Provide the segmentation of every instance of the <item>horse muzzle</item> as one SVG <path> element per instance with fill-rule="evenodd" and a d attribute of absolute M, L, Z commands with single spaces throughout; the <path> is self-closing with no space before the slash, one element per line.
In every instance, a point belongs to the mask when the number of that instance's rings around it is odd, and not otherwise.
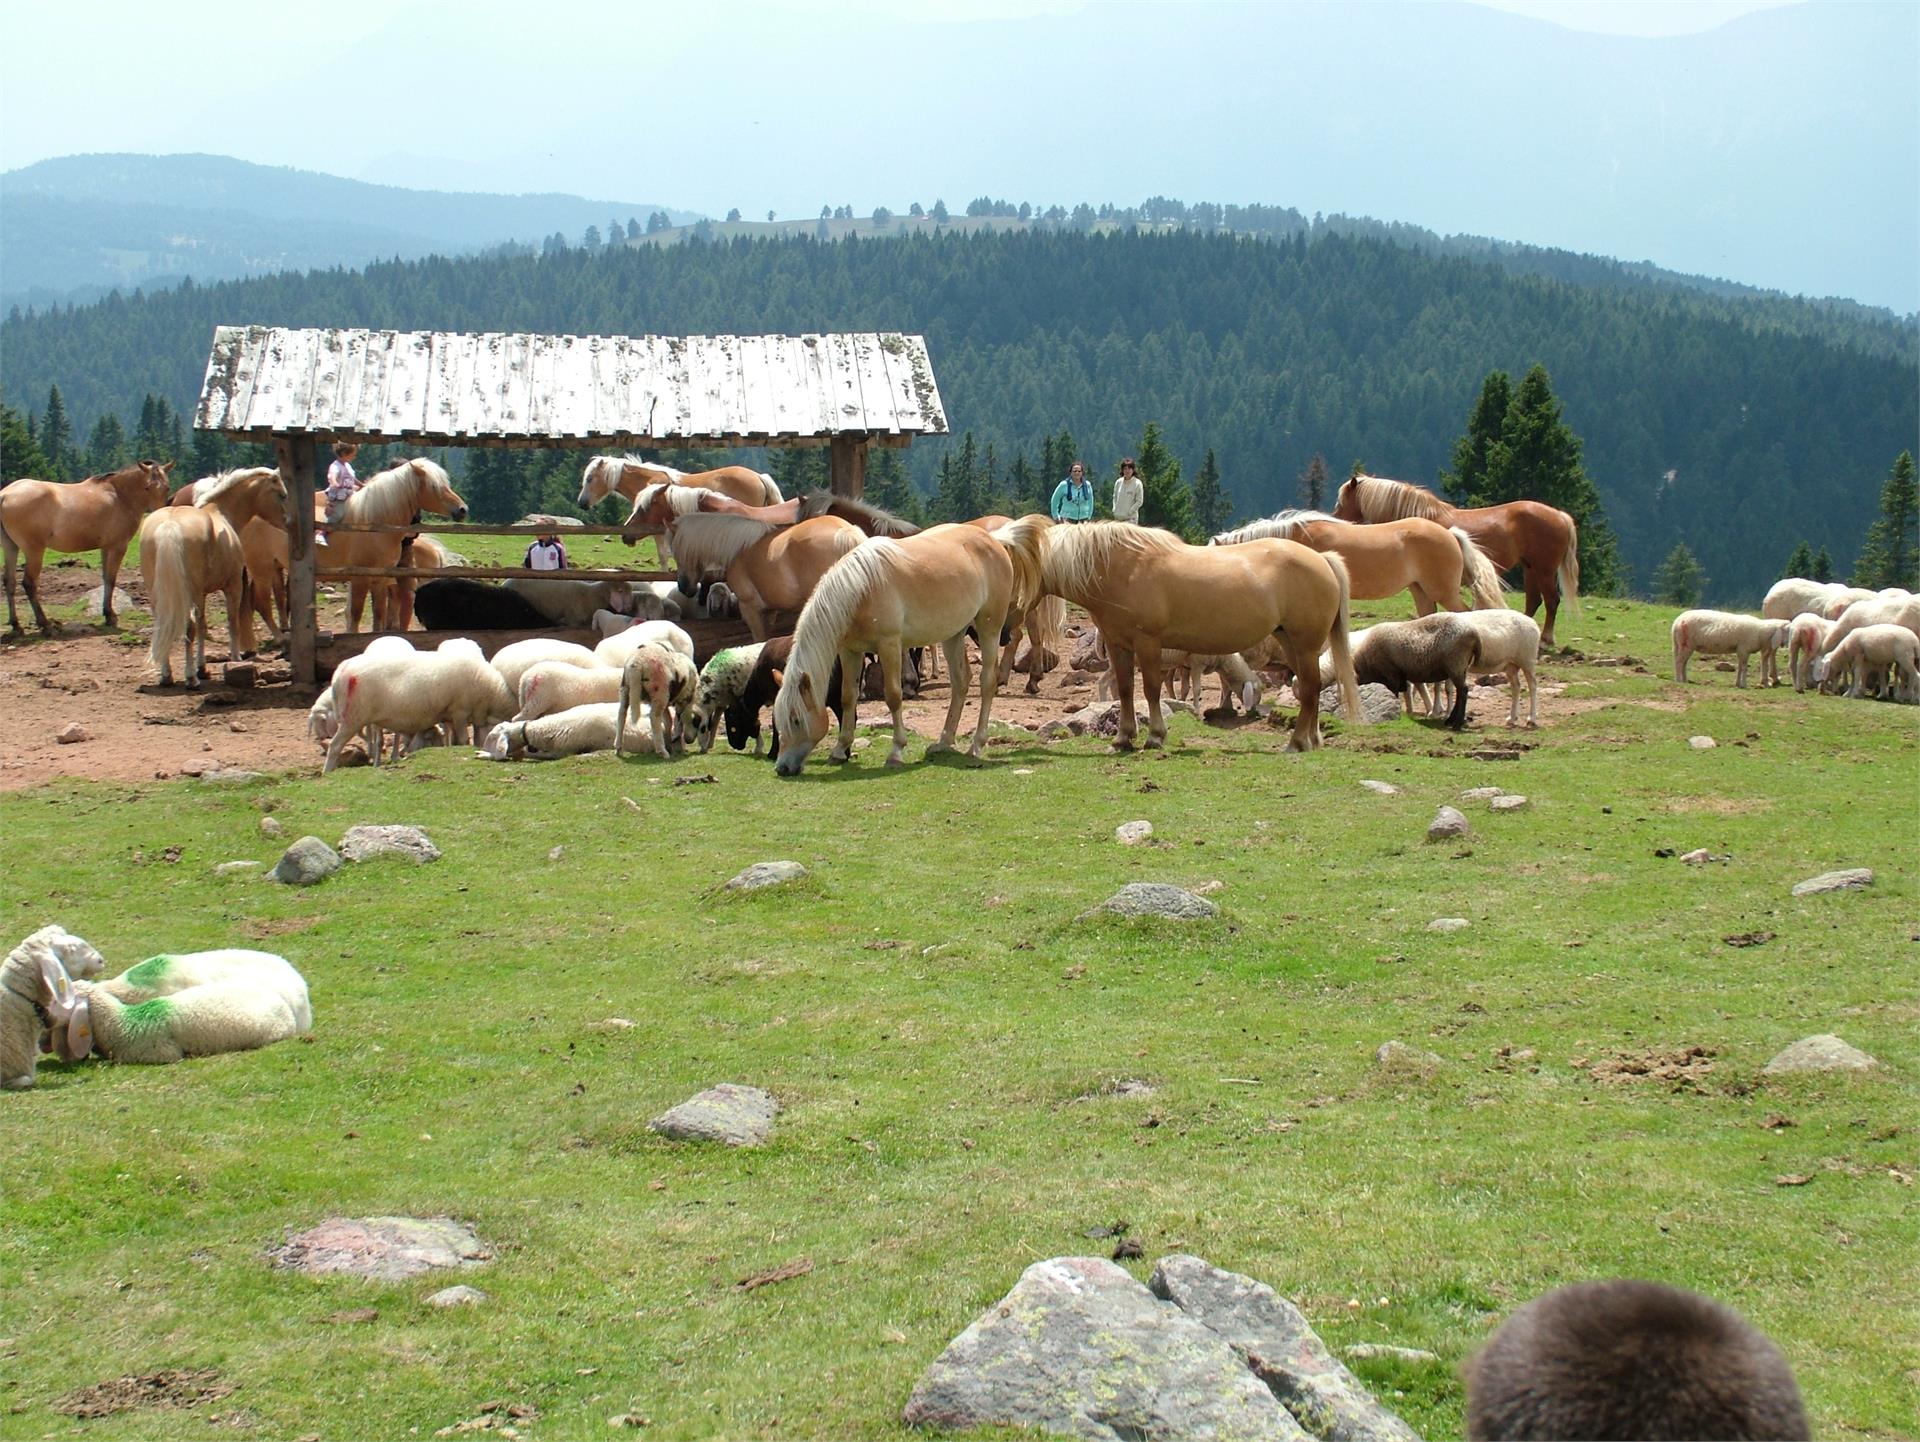
<path fill-rule="evenodd" d="M 464 505 L 458 506 L 449 513 L 450 519 L 457 522 L 465 520 L 468 514 L 468 508 Z"/>

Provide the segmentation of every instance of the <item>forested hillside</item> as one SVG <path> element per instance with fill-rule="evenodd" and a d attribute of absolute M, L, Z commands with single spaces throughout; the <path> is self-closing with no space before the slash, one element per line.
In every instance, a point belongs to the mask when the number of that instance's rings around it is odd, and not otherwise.
<path fill-rule="evenodd" d="M 1333 234 L 1274 242 L 1188 232 L 1165 234 L 983 234 L 833 242 L 782 240 L 404 263 L 221 284 L 7 320 L 0 330 L 0 388 L 11 406 L 38 409 L 57 383 L 80 436 L 103 410 L 134 416 L 148 392 L 190 414 L 216 322 L 637 334 L 898 329 L 926 334 L 951 421 L 1005 467 L 1039 460 L 1043 438 L 1068 431 L 1103 487 L 1151 421 L 1192 478 L 1211 448 L 1238 515 L 1249 516 L 1295 502 L 1299 477 L 1317 453 L 1337 480 L 1352 466 L 1431 484 L 1447 464 L 1488 371 L 1545 365 L 1640 586 L 1679 539 L 1705 567 L 1709 597 L 1758 596 L 1801 538 L 1829 548 L 1844 567 L 1858 553 L 1892 457 L 1914 447 L 1920 412 L 1910 324 L 1902 355 L 1880 355 L 1789 329 L 1737 299 L 1623 291 L 1512 275 L 1491 264 Z M 928 489 L 945 447 L 922 442 L 908 454 L 914 480 Z"/>

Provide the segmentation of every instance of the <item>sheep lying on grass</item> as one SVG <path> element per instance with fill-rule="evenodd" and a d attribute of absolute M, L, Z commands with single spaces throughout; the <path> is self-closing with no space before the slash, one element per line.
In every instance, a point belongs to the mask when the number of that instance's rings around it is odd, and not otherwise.
<path fill-rule="evenodd" d="M 618 702 L 605 702 L 580 706 L 527 721 L 508 721 L 492 728 L 483 740 L 481 754 L 496 762 L 517 759 L 542 760 L 615 749 Z M 653 750 L 652 721 L 644 706 L 639 714 L 629 715 L 627 729 L 618 737 L 624 751 L 645 752 Z"/>
<path fill-rule="evenodd" d="M 305 982 L 285 959 L 265 952 L 226 950 L 150 959 L 107 984 L 69 983 L 63 969 L 43 970 L 54 1051 L 69 1063 L 97 1052 L 108 1059 L 131 1064 L 167 1064 L 188 1057 L 255 1049 L 311 1031 L 312 1014 Z"/>
<path fill-rule="evenodd" d="M 69 977 L 97 977 L 104 969 L 104 960 L 96 949 L 57 926 L 47 926 L 27 937 L 0 964 L 0 1089 L 27 1089 L 34 1084 L 38 1054 L 53 1047 L 43 1018 L 46 995 L 43 962 L 50 961 Z"/>
<path fill-rule="evenodd" d="M 1760 685 L 1778 685 L 1777 651 L 1788 643 L 1789 621 L 1711 610 L 1688 610 L 1676 618 L 1671 627 L 1675 682 L 1685 684 L 1688 660 L 1694 655 L 1737 655 L 1736 687 L 1745 688 L 1749 657 L 1757 652 L 1760 658 Z"/>
<path fill-rule="evenodd" d="M 581 705 L 619 700 L 621 672 L 615 668 L 600 666 L 582 667 L 563 662 L 542 662 L 530 667 L 521 677 L 518 695 L 518 710 L 511 720 L 526 721 Z"/>
<path fill-rule="evenodd" d="M 1789 624 L 1789 653 L 1790 673 L 1795 691 L 1804 692 L 1812 683 L 1812 671 L 1819 657 L 1825 653 L 1834 624 L 1815 611 L 1802 611 L 1793 617 Z"/>
<path fill-rule="evenodd" d="M 496 652 L 491 659 L 491 664 L 500 675 L 510 691 L 517 696 L 520 683 L 526 671 L 535 664 L 548 661 L 561 662 L 578 667 L 590 667 L 602 664 L 591 649 L 579 644 L 551 638 L 534 638 L 509 644 Z"/>
<path fill-rule="evenodd" d="M 412 738 L 446 724 L 457 741 L 464 731 L 505 721 L 515 710 L 516 700 L 496 668 L 467 654 L 435 652 L 412 657 L 376 660 L 336 673 L 332 687 L 339 728 L 329 745 L 323 774 L 336 768 L 346 739 L 368 726 L 380 726 Z"/>
<path fill-rule="evenodd" d="M 685 738 L 703 754 L 710 750 L 724 715 L 744 694 L 763 646 L 758 643 L 724 649 L 714 655 L 701 670 L 694 702 L 689 715 Z"/>
<path fill-rule="evenodd" d="M 633 592 L 629 583 L 623 580 L 590 581 L 573 579 L 547 579 L 516 577 L 505 581 L 504 589 L 520 596 L 555 626 L 587 627 L 597 610 L 604 609 L 619 613 L 632 612 Z"/>
<path fill-rule="evenodd" d="M 662 644 L 646 644 L 632 651 L 624 665 L 619 686 L 616 719 L 616 754 L 624 754 L 622 742 L 629 715 L 638 716 L 643 709 L 649 714 L 653 751 L 664 756 L 685 751 L 683 732 L 698 691 L 700 676 L 690 658 Z"/>
<path fill-rule="evenodd" d="M 1857 699 L 1870 692 L 1884 694 L 1897 701 L 1920 701 L 1920 636 L 1902 625 L 1877 623 L 1852 630 L 1821 658 L 1822 673 L 1830 678 L 1851 672 L 1851 683 L 1846 694 Z"/>
<path fill-rule="evenodd" d="M 684 629 L 669 621 L 641 622 L 620 633 L 603 639 L 594 651 L 599 664 L 617 668 L 624 667 L 627 658 L 642 645 L 655 644 L 677 651 L 691 661 L 696 653 L 692 639 Z"/>

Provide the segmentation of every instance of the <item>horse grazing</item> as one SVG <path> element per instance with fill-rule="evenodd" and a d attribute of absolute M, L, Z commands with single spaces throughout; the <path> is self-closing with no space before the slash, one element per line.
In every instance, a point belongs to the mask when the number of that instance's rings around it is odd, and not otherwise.
<path fill-rule="evenodd" d="M 316 568 L 322 571 L 342 567 L 392 567 L 398 564 L 404 541 L 403 535 L 357 533 L 343 528 L 354 525 L 406 525 L 418 520 L 423 512 L 441 513 L 456 521 L 466 518 L 468 507 L 452 487 L 446 472 L 430 459 L 416 458 L 396 465 L 369 478 L 347 503 L 340 529 L 329 530 L 327 541 L 316 543 Z M 349 580 L 348 633 L 357 632 L 360 614 L 370 595 L 390 601 L 394 593 L 389 581 L 355 576 Z M 371 628 L 386 630 L 394 617 L 380 613 L 391 606 L 375 605 Z M 317 492 L 313 499 L 317 520 L 324 517 L 324 496 Z"/>
<path fill-rule="evenodd" d="M 1329 650 L 1349 721 L 1357 719 L 1357 690 L 1348 636 L 1350 584 L 1344 561 L 1290 541 L 1267 539 L 1220 547 L 1193 547 L 1168 532 L 1117 522 L 1094 522 L 1048 529 L 1043 575 L 1045 590 L 1085 608 L 1098 628 L 1110 656 L 1121 713 L 1115 749 L 1131 749 L 1137 727 L 1133 695 L 1133 669 L 1139 661 L 1149 712 L 1148 747 L 1164 746 L 1167 724 L 1160 705 L 1163 648 L 1211 656 L 1246 651 L 1274 635 L 1282 639 L 1295 677 L 1317 677 L 1321 652 Z M 1305 751 L 1320 746 L 1318 687 L 1297 685 L 1300 704 L 1288 750 Z"/>
<path fill-rule="evenodd" d="M 968 754 L 978 758 L 983 752 L 997 680 L 997 652 L 1006 618 L 1025 609 L 1039 593 L 1045 521 L 1036 516 L 989 533 L 968 525 L 941 525 L 904 539 L 867 538 L 829 571 L 803 609 L 773 712 L 782 741 L 775 768 L 780 776 L 796 775 L 829 729 L 826 688 L 837 658 L 841 671 L 842 720 L 833 760 L 850 760 L 863 656 L 868 650 L 877 654 L 893 726 L 893 742 L 886 765 L 902 765 L 906 740 L 900 676 L 904 647 L 939 643 L 945 651 L 952 678 L 952 693 L 942 732 L 932 751 L 952 750 L 969 688 L 966 633 L 971 627 L 979 638 L 982 660 L 979 715 Z"/>
<path fill-rule="evenodd" d="M 644 536 L 665 536 L 680 517 L 698 514 L 744 515 L 771 525 L 790 525 L 803 518 L 800 497 L 766 506 L 745 504 L 724 493 L 700 486 L 654 483 L 638 489 L 622 531 L 622 542 L 631 546 Z"/>
<path fill-rule="evenodd" d="M 191 691 L 205 675 L 206 595 L 215 590 L 225 593 L 231 650 L 235 658 L 253 653 L 254 639 L 241 532 L 251 518 L 284 524 L 288 492 L 275 468 L 241 468 L 195 484 L 200 499 L 191 507 L 169 506 L 156 510 L 142 522 L 139 532 L 141 569 L 154 614 L 149 659 L 160 685 L 173 682 L 169 653 L 174 642 L 182 642 L 185 683 Z"/>
<path fill-rule="evenodd" d="M 1502 574 L 1520 566 L 1525 594 L 1525 612 L 1530 616 L 1544 603 L 1543 645 L 1552 646 L 1554 623 L 1561 600 L 1577 609 L 1579 576 L 1577 525 L 1569 514 L 1539 502 L 1522 500 L 1484 508 L 1456 508 L 1424 488 L 1404 482 L 1357 474 L 1341 486 L 1333 514 L 1338 519 L 1353 522 L 1378 523 L 1416 516 L 1466 531 Z"/>
<path fill-rule="evenodd" d="M 699 514 L 679 518 L 669 536 L 680 567 L 683 592 L 690 578 L 701 582 L 719 574 L 739 600 L 741 615 L 755 640 L 764 642 L 772 632 L 769 619 L 779 613 L 796 616 L 830 568 L 864 539 L 857 526 L 827 515 L 780 528 L 747 516 Z"/>
<path fill-rule="evenodd" d="M 1475 608 L 1500 609 L 1505 606 L 1499 575 L 1485 552 L 1459 527 L 1447 528 L 1417 516 L 1375 525 L 1356 525 L 1315 510 L 1285 510 L 1274 516 L 1211 537 L 1208 545 L 1229 545 L 1266 537 L 1294 540 L 1318 552 L 1338 554 L 1347 565 L 1353 599 L 1380 599 L 1408 589 L 1420 617 L 1432 613 L 1438 607 L 1452 612 L 1469 609 L 1458 601 L 1463 584 L 1470 590 Z"/>
<path fill-rule="evenodd" d="M 24 590 L 38 626 L 47 636 L 53 633 L 37 592 L 45 551 L 100 551 L 103 576 L 103 624 L 110 629 L 118 624 L 113 600 L 116 580 L 128 544 L 147 514 L 167 504 L 168 473 L 174 464 L 142 460 L 122 469 L 68 484 L 20 478 L 0 488 L 0 548 L 3 552 L 10 628 L 16 636 L 23 633 L 15 605 L 15 573 L 19 554 L 25 551 Z"/>

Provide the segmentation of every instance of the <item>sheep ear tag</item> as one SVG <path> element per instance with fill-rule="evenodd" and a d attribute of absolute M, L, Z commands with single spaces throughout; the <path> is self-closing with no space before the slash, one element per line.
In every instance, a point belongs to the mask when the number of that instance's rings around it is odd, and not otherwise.
<path fill-rule="evenodd" d="M 74 994 L 69 975 L 56 955 L 50 949 L 40 952 L 38 961 L 44 1001 L 51 1009 L 64 1010 L 73 1004 Z"/>
<path fill-rule="evenodd" d="M 77 1062 L 91 1055 L 93 1048 L 93 1037 L 90 1020 L 90 998 L 84 995 L 76 998 L 65 1029 L 62 1049 L 64 1061 Z"/>

